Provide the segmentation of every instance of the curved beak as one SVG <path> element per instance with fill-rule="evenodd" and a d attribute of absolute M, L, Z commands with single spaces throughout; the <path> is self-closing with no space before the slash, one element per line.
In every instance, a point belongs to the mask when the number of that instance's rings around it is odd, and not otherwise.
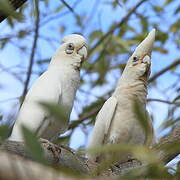
<path fill-rule="evenodd" d="M 140 58 L 138 59 L 142 59 L 147 55 L 151 56 L 151 54 L 153 46 L 155 39 L 155 29 L 153 29 L 148 35 L 138 46 L 135 50 L 136 51 L 132 54 L 134 54 Z"/>
<path fill-rule="evenodd" d="M 81 47 L 77 52 L 80 56 L 82 56 L 83 61 L 87 56 L 87 47 L 85 45 Z"/>

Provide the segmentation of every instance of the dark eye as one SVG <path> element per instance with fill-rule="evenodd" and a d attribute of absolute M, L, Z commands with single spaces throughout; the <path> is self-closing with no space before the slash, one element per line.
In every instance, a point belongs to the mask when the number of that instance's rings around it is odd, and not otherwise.
<path fill-rule="evenodd" d="M 74 50 L 74 46 L 71 42 L 69 45 L 68 43 L 68 49 L 70 50 Z"/>
<path fill-rule="evenodd" d="M 68 54 L 72 54 L 74 50 L 74 44 L 73 43 L 69 43 L 66 47 L 66 53 Z"/>
<path fill-rule="evenodd" d="M 133 62 L 134 62 L 138 61 L 138 57 L 136 56 L 133 57 Z"/>

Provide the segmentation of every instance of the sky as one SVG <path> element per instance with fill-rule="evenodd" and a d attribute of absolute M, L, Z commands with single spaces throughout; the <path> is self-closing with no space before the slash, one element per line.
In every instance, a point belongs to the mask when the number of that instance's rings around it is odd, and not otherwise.
<path fill-rule="evenodd" d="M 32 36 L 30 36 L 21 41 L 15 38 L 11 38 L 11 43 L 6 46 L 3 50 L 0 50 L 0 65 L 4 65 L 0 69 L 0 112 L 4 117 L 4 121 L 11 116 L 17 115 L 19 102 L 17 98 L 22 94 L 23 87 L 21 81 L 25 79 L 25 74 L 29 57 L 30 51 L 24 52 L 19 50 L 16 46 L 27 47 L 31 47 L 32 43 Z M 53 0 L 48 10 L 50 16 L 41 17 L 41 23 L 43 24 L 40 30 L 41 37 L 38 41 L 38 52 L 36 53 L 35 60 L 44 59 L 51 57 L 58 46 L 62 37 L 68 34 L 81 31 L 76 25 L 75 20 L 65 7 L 59 14 L 60 18 L 55 16 L 52 11 L 56 7 L 58 2 L 54 1 Z M 130 1 L 128 7 L 121 6 L 121 12 L 119 8 L 113 9 L 106 3 L 95 3 L 95 0 L 83 0 L 75 9 L 76 14 L 84 14 L 84 24 L 87 26 L 82 34 L 87 38 L 92 29 L 102 29 L 105 33 L 113 21 L 118 22 L 126 13 L 127 8 L 134 5 L 138 1 Z M 107 78 L 108 84 L 102 87 L 97 87 L 92 89 L 87 99 L 87 94 L 83 94 L 81 90 L 77 92 L 77 98 L 82 102 L 81 107 L 76 101 L 71 115 L 71 120 L 75 120 L 78 119 L 78 115 L 82 110 L 82 105 L 88 105 L 113 87 L 115 87 L 117 81 L 120 76 L 120 70 L 115 70 L 107 73 Z M 149 87 L 149 92 L 148 97 L 150 98 L 167 99 L 171 101 L 176 95 L 175 90 L 166 90 L 170 85 L 177 81 L 177 77 L 171 75 L 171 73 L 167 73 L 157 79 L 157 89 Z M 172 63 L 173 60 L 179 57 L 179 51 L 170 40 L 165 46 L 169 51 L 169 53 L 164 55 L 156 52 L 152 53 L 152 75 L 159 71 L 163 68 Z M 148 111 L 154 115 L 154 126 L 157 137 L 163 136 L 162 135 L 159 130 L 161 124 L 167 115 L 168 111 L 168 105 L 166 104 L 155 102 L 148 103 Z M 145 11 L 147 15 L 151 16 L 150 20 L 159 24 L 160 27 L 166 32 L 168 23 L 172 23 L 168 19 L 172 19 L 171 9 L 177 6 L 177 1 L 173 3 L 165 10 L 167 19 L 161 20 L 153 15 L 151 11 L 146 11 L 149 7 L 147 4 L 142 6 L 138 11 L 141 12 Z M 12 34 L 16 34 L 20 28 L 25 28 L 32 27 L 33 17 L 29 17 L 26 21 L 19 23 L 12 29 L 8 27 L 6 21 L 2 22 L 0 25 L 0 32 L 1 30 L 0 38 Z M 72 135 L 70 147 L 77 149 L 88 142 L 80 126 Z M 130 23 L 138 28 L 140 33 L 140 27 L 138 27 L 138 20 L 133 15 Z M 40 67 L 36 65 L 33 70 L 34 72 L 43 71 L 47 68 L 47 65 Z M 82 77 L 87 80 L 92 79 L 96 79 L 98 75 L 94 74 L 90 77 Z M 32 76 L 30 86 L 38 76 L 37 72 Z M 86 84 L 81 88 L 85 91 L 89 91 L 90 85 Z M 46 10 L 43 3 L 41 1 L 40 8 L 44 13 Z M 64 25 L 67 29 L 64 33 L 60 33 Z M 55 18 L 52 22 L 46 24 L 46 20 Z M 159 1 L 156 1 L 156 3 L 162 4 L 163 0 Z M 92 131 L 92 127 L 88 127 L 88 132 Z M 69 1 L 71 6 L 75 1 Z M 3 70 L 4 68 L 10 72 L 10 73 Z M 49 42 L 48 38 L 53 39 Z M 16 73 L 17 78 L 13 77 Z M 24 13 L 28 13 L 29 9 Z M 82 71 L 80 75 L 84 75 Z M 12 70 L 11 67 L 15 67 Z M 175 22 L 176 18 L 173 19 Z"/>

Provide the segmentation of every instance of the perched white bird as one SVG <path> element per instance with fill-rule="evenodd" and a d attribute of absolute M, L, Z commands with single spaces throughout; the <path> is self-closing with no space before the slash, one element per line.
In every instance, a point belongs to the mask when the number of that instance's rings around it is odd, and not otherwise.
<path fill-rule="evenodd" d="M 150 137 L 146 137 L 145 133 L 141 125 L 140 125 L 134 110 L 134 105 L 135 101 L 141 105 L 143 112 L 148 114 L 146 110 L 147 84 L 148 78 L 150 74 L 150 70 L 151 60 L 150 58 L 153 45 L 155 38 L 155 30 L 153 29 L 148 35 L 140 44 L 135 50 L 135 51 L 129 59 L 120 79 L 115 90 L 113 94 L 105 103 L 99 112 L 97 116 L 94 128 L 88 144 L 88 149 L 92 149 L 98 146 L 105 144 L 118 144 L 122 143 L 141 144 L 145 144 Z M 88 153 L 87 156 L 90 160 L 95 161 L 101 161 L 103 156 L 100 154 L 92 154 Z M 152 124 L 150 119 L 148 117 L 150 126 L 152 129 Z M 151 137 L 148 143 L 150 143 L 154 140 Z M 153 131 L 151 135 L 153 136 Z"/>
<path fill-rule="evenodd" d="M 20 109 L 18 117 L 13 128 L 10 140 L 23 141 L 22 126 L 23 125 L 31 130 L 36 133 L 38 137 L 43 138 L 50 140 L 55 137 L 61 134 L 67 130 L 70 115 L 75 97 L 76 92 L 80 82 L 80 71 L 81 65 L 84 60 L 87 56 L 87 52 L 86 41 L 84 37 L 80 35 L 76 34 L 72 34 L 65 37 L 64 38 L 61 45 L 56 52 L 54 56 L 51 60 L 48 69 L 37 79 L 28 92 L 22 105 Z M 38 103 L 40 102 L 53 103 L 57 104 L 65 110 L 67 114 L 66 120 L 62 122 L 54 119 L 53 117 L 49 116 L 49 113 Z"/>

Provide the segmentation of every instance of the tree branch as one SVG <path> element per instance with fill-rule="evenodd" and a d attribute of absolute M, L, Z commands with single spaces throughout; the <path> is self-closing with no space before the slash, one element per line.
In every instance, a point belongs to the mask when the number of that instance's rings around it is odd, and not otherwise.
<path fill-rule="evenodd" d="M 92 110 L 92 111 L 88 113 L 84 116 L 80 118 L 77 120 L 71 121 L 70 125 L 69 125 L 68 129 L 72 129 L 81 123 L 85 120 L 86 120 L 97 114 L 101 108 L 102 107 L 99 107 Z"/>
<path fill-rule="evenodd" d="M 65 6 L 66 6 L 68 10 L 69 8 L 69 11 L 73 13 L 76 17 L 78 16 L 74 10 L 65 0 L 61 0 L 61 1 L 64 5 Z"/>
<path fill-rule="evenodd" d="M 99 46 L 109 35 L 113 34 L 116 29 L 120 27 L 125 23 L 126 23 L 130 16 L 136 11 L 138 7 L 146 1 L 148 0 L 140 0 L 127 14 L 120 22 L 116 24 L 106 33 L 100 38 L 102 39 L 98 39 L 100 40 L 89 50 L 88 56 L 90 57 L 90 56 L 95 50 L 95 48 L 96 50 L 98 46 L 99 48 Z"/>
<path fill-rule="evenodd" d="M 169 70 L 179 65 L 180 63 L 180 59 L 178 59 L 171 64 L 160 71 L 150 78 L 148 82 L 151 83 L 152 82 L 160 76 L 165 73 Z"/>
<path fill-rule="evenodd" d="M 23 179 L 30 180 L 41 180 L 39 179 L 48 180 L 54 179 L 59 180 L 74 180 L 75 178 L 67 174 L 65 174 L 59 171 L 55 171 L 55 170 L 51 168 L 23 158 L 15 155 L 3 152 L 0 152 L 0 159 L 2 163 L 0 165 L 0 179 L 17 180 L 25 180 Z M 82 178 L 81 178 L 79 179 L 84 179 Z"/>
<path fill-rule="evenodd" d="M 27 92 L 30 79 L 32 72 L 32 70 L 34 62 L 35 51 L 37 46 L 37 41 L 39 33 L 39 20 L 40 22 L 39 13 L 39 1 L 37 0 L 35 0 L 36 4 L 35 3 L 36 13 L 35 29 L 33 44 L 30 57 L 28 69 L 27 73 L 27 77 L 25 82 L 24 89 L 22 95 L 22 99 L 21 104 L 23 103 L 25 96 Z"/>
<path fill-rule="evenodd" d="M 43 146 L 45 159 L 46 158 L 48 160 L 49 164 L 57 167 L 64 168 L 68 169 L 77 173 L 86 174 L 92 170 L 97 168 L 99 164 L 97 163 L 90 162 L 84 157 L 82 157 L 78 155 L 67 147 L 67 148 L 63 146 L 58 146 L 61 148 L 61 152 L 54 153 L 48 146 Z M 173 142 L 180 141 L 180 126 L 176 126 L 170 134 L 162 138 L 153 148 L 156 151 L 158 151 L 159 159 L 165 163 L 166 164 L 176 157 L 180 152 L 180 149 L 175 152 L 176 151 L 171 151 L 165 152 L 163 148 L 164 147 L 171 146 Z M 23 143 L 21 142 L 10 141 L 6 141 L 6 142 L 0 144 L 0 151 L 5 151 L 9 153 L 21 156 L 27 159 L 32 159 L 28 153 L 27 152 Z M 123 174 L 132 170 L 135 168 L 140 168 L 145 166 L 139 162 L 135 160 L 131 161 L 128 160 L 127 162 L 124 162 L 118 165 L 120 166 L 113 172 L 109 172 L 109 170 L 105 171 L 105 176 L 109 175 L 118 174 Z M 0 172 L 5 167 L 4 163 L 1 163 L 0 164 Z M 4 158 L 1 153 L 0 154 L 0 158 L 1 162 L 4 162 L 2 158 Z"/>
<path fill-rule="evenodd" d="M 163 147 L 165 147 L 169 146 L 174 142 L 180 141 L 180 126 L 176 126 L 169 135 L 167 135 L 161 138 L 158 144 L 154 146 L 154 149 L 161 151 L 159 152 L 159 156 L 160 160 L 164 162 L 166 164 L 176 157 L 176 156 L 180 154 L 180 148 L 175 152 L 168 153 L 162 150 Z"/>
<path fill-rule="evenodd" d="M 147 99 L 147 101 L 155 101 L 168 104 L 172 104 L 173 106 L 173 104 L 179 106 L 180 106 L 180 103 L 179 102 L 175 102 L 171 101 L 173 102 L 165 100 L 157 99 L 149 98 L 151 99 Z"/>
<path fill-rule="evenodd" d="M 49 164 L 53 166 L 57 166 L 63 168 L 68 169 L 74 172 L 82 174 L 83 173 L 87 173 L 88 169 L 85 159 L 79 156 L 75 153 L 68 147 L 63 146 L 59 146 L 59 148 L 62 150 L 56 152 L 54 151 L 45 144 L 42 144 L 42 147 L 44 151 L 44 156 L 48 161 Z M 26 150 L 26 148 L 23 142 L 9 141 L 7 141 L 1 144 L 0 142 L 0 151 L 5 151 L 12 154 L 18 155 L 24 158 L 32 160 L 32 158 Z"/>

